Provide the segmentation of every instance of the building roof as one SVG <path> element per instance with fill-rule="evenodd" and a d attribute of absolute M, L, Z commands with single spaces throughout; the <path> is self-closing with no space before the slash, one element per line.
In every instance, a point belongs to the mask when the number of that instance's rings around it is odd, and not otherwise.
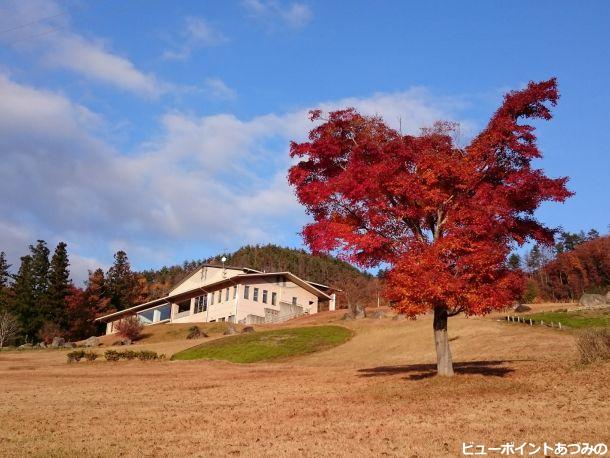
<path fill-rule="evenodd" d="M 176 289 L 204 267 L 218 268 L 223 269 L 221 268 L 232 270 L 240 270 L 246 272 L 252 272 L 256 273 L 260 272 L 260 271 L 246 267 L 242 267 L 221 265 L 212 264 L 208 263 L 205 263 L 200 265 L 196 268 L 188 273 L 172 287 L 172 291 Z"/>
<path fill-rule="evenodd" d="M 119 311 L 99 317 L 94 320 L 104 322 L 111 318 L 129 314 L 167 303 L 178 301 L 192 297 L 193 293 L 199 291 L 206 293 L 217 290 L 227 284 L 235 284 L 238 279 L 245 279 L 280 275 L 288 277 L 291 281 L 320 298 L 331 299 L 329 295 L 318 288 L 311 282 L 306 281 L 288 271 L 280 272 L 271 272 L 267 273 L 245 268 L 239 270 L 252 271 L 254 273 L 248 273 L 240 274 L 211 283 L 207 285 L 201 286 L 176 294 L 167 296 L 150 301 Z M 320 287 L 325 285 L 316 284 Z M 198 269 L 192 273 L 198 272 Z M 220 267 L 218 266 L 209 266 L 212 267 Z M 177 285 L 172 289 L 176 289 Z"/>

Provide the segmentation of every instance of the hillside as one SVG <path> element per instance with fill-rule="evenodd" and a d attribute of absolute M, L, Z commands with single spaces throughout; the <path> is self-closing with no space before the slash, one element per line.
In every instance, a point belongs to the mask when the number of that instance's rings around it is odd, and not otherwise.
<path fill-rule="evenodd" d="M 337 299 L 339 307 L 344 307 L 350 302 L 359 302 L 372 305 L 376 300 L 379 283 L 378 279 L 367 273 L 361 271 L 348 263 L 330 256 L 314 256 L 301 249 L 293 249 L 270 244 L 265 246 L 255 245 L 247 245 L 232 253 L 224 253 L 214 257 L 198 260 L 186 261 L 181 265 L 170 266 L 155 270 L 148 270 L 141 272 L 147 283 L 148 298 L 152 299 L 166 295 L 171 287 L 203 263 L 219 264 L 223 255 L 227 258 L 226 264 L 234 266 L 246 266 L 257 270 L 269 272 L 274 271 L 289 271 L 304 279 L 328 285 L 342 290 Z"/>

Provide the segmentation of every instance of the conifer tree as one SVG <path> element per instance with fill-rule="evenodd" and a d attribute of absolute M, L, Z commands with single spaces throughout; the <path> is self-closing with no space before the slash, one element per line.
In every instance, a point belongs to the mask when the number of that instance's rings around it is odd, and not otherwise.
<path fill-rule="evenodd" d="M 9 270 L 11 266 L 7 263 L 5 251 L 1 251 L 0 254 L 0 312 L 8 308 L 9 288 L 11 278 Z"/>
<path fill-rule="evenodd" d="M 118 251 L 114 256 L 115 261 L 112 267 L 108 270 L 107 277 L 107 286 L 110 299 L 110 304 L 117 310 L 121 310 L 136 305 L 137 298 L 139 295 L 137 292 L 139 285 L 136 277 L 132 271 L 127 255 L 124 251 Z"/>
<path fill-rule="evenodd" d="M 66 298 L 70 291 L 72 284 L 70 280 L 69 262 L 66 242 L 60 242 L 56 248 L 50 263 L 47 306 L 47 314 L 46 318 L 58 325 L 63 329 L 67 329 L 69 323 L 66 308 Z"/>
<path fill-rule="evenodd" d="M 12 312 L 19 322 L 23 336 L 30 339 L 35 336 L 42 325 L 42 317 L 39 309 L 36 305 L 34 290 L 35 282 L 32 266 L 32 255 L 21 256 L 21 263 L 12 288 L 14 295 L 11 306 Z"/>

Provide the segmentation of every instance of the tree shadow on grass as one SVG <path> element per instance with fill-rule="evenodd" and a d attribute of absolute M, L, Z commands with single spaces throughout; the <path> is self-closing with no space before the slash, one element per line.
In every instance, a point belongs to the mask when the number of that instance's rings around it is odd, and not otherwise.
<path fill-rule="evenodd" d="M 388 366 L 382 366 L 371 368 L 359 369 L 360 377 L 374 377 L 401 374 L 407 374 L 406 380 L 420 380 L 435 376 L 437 372 L 436 364 L 410 364 L 412 365 Z M 515 371 L 513 368 L 504 366 L 505 364 L 523 360 L 493 360 L 489 361 L 454 362 L 454 370 L 456 374 L 470 374 L 499 377 L 503 377 Z"/>

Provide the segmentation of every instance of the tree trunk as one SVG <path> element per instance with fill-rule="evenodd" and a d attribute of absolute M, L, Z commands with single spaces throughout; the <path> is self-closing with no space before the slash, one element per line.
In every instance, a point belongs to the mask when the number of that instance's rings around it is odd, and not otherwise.
<path fill-rule="evenodd" d="M 436 307 L 434 310 L 434 318 L 433 322 L 434 336 L 437 358 L 437 374 L 443 376 L 454 376 L 452 357 L 450 349 L 447 328 L 448 313 L 445 308 Z"/>

